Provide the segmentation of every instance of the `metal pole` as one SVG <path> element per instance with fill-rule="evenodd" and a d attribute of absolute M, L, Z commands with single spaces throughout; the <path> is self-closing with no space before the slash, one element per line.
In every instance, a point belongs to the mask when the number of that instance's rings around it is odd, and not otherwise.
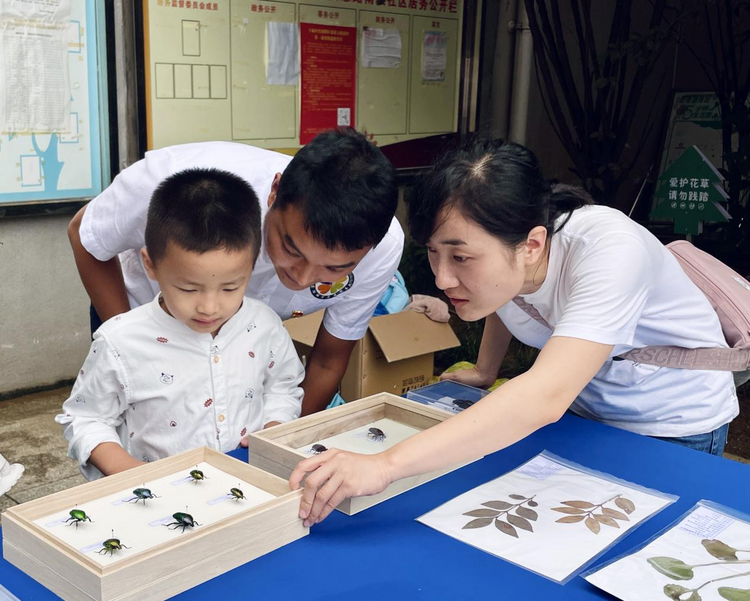
<path fill-rule="evenodd" d="M 120 171 L 139 160 L 138 139 L 138 111 L 135 24 L 134 0 L 114 0 L 116 87 L 117 122 L 118 130 L 118 164 Z"/>

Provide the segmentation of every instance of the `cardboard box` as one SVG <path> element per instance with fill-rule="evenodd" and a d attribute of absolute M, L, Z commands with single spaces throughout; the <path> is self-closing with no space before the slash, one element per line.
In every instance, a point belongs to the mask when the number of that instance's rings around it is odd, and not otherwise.
<path fill-rule="evenodd" d="M 287 481 L 218 452 L 203 447 L 138 467 L 7 509 L 2 515 L 4 558 L 64 599 L 80 601 L 118 601 L 168 598 L 309 534 L 298 516 L 301 491 L 290 492 Z M 225 479 L 231 487 L 241 480 L 261 491 L 268 500 L 255 504 L 247 500 L 236 501 L 227 495 Z M 189 511 L 199 523 L 185 532 L 160 520 L 150 523 L 151 514 L 170 517 L 173 511 Z M 91 519 L 71 527 L 59 519 L 50 523 L 44 522 L 52 514 L 66 516 L 72 508 L 86 510 Z M 121 498 L 122 493 L 141 486 L 150 487 L 152 482 L 158 496 L 141 503 Z M 127 546 L 110 555 L 97 553 L 102 546 L 99 537 L 109 538 L 110 531 Z M 136 534 L 151 527 L 169 535 L 167 540 L 147 545 Z M 206 481 L 198 483 L 184 482 L 185 472 L 204 464 Z M 203 518 L 207 513 L 226 506 L 227 515 L 212 522 Z M 171 480 L 176 473 L 184 478 L 155 487 L 164 479 Z M 213 498 L 218 494 L 228 499 Z M 111 503 L 112 494 L 118 499 Z"/>
<path fill-rule="evenodd" d="M 350 401 L 381 392 L 387 392 L 400 396 L 410 390 L 426 385 L 434 374 L 434 352 L 459 346 L 460 342 L 448 324 L 433 321 L 424 315 L 413 311 L 405 311 L 400 313 L 375 317 L 371 320 L 364 338 L 358 341 L 352 352 L 348 368 L 341 382 L 341 395 L 345 400 Z M 284 322 L 304 363 L 313 345 L 323 318 L 324 311 L 305 316 L 289 319 Z"/>
<path fill-rule="evenodd" d="M 386 393 L 381 393 L 350 403 L 250 434 L 248 442 L 248 459 L 250 464 L 286 480 L 300 461 L 311 456 L 307 448 L 322 440 L 348 433 L 355 439 L 362 440 L 362 434 L 356 434 L 379 420 L 388 420 L 392 428 L 397 429 L 399 424 L 419 432 L 439 424 L 452 417 L 450 413 Z M 409 477 L 393 482 L 380 494 L 347 499 L 337 506 L 338 511 L 352 515 L 461 467 L 464 463 L 424 474 Z M 388 426 L 382 425 L 388 436 L 395 434 Z M 368 453 L 380 452 L 376 443 Z M 403 438 L 388 441 L 394 444 Z"/>

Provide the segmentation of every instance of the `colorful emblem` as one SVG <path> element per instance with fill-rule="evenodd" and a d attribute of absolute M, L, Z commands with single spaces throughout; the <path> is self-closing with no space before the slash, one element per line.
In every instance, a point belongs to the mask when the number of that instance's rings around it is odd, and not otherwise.
<path fill-rule="evenodd" d="M 326 300 L 334 297 L 345 292 L 351 288 L 354 282 L 354 274 L 350 274 L 334 282 L 319 282 L 310 287 L 311 294 L 319 299 Z"/>

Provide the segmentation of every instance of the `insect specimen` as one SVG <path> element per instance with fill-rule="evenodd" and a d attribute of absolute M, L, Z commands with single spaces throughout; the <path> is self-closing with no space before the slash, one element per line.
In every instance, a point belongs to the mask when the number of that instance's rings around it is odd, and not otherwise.
<path fill-rule="evenodd" d="M 190 477 L 191 477 L 194 484 L 204 480 L 208 479 L 201 470 L 195 469 L 190 471 Z"/>
<path fill-rule="evenodd" d="M 465 399 L 455 399 L 452 404 L 457 408 L 463 410 L 468 408 L 475 404 L 475 401 L 473 401 Z"/>
<path fill-rule="evenodd" d="M 168 524 L 163 524 L 168 527 L 170 526 L 174 526 L 173 530 L 181 527 L 184 534 L 185 528 L 199 526 L 202 524 L 197 523 L 194 519 L 189 513 L 178 512 L 172 515 L 172 516 L 176 521 Z"/>
<path fill-rule="evenodd" d="M 128 500 L 129 503 L 133 501 L 137 504 L 138 501 L 142 500 L 145 507 L 146 499 L 152 499 L 159 498 L 158 496 L 153 494 L 150 489 L 146 488 L 137 488 L 133 490 L 134 498 Z"/>
<path fill-rule="evenodd" d="M 374 427 L 370 427 L 368 430 L 367 437 L 371 440 L 378 442 L 385 441 L 386 435 L 380 428 Z"/>
<path fill-rule="evenodd" d="M 131 548 L 121 543 L 120 539 L 114 537 L 114 531 L 112 531 L 112 538 L 105 540 L 102 544 L 102 548 L 98 552 L 100 555 L 109 553 L 111 557 L 115 550 L 128 549 Z"/>
<path fill-rule="evenodd" d="M 68 526 L 75 524 L 77 530 L 78 524 L 87 521 L 92 522 L 91 518 L 82 510 L 78 509 L 74 509 L 69 512 L 70 517 L 66 521 Z"/>
<path fill-rule="evenodd" d="M 555 521 L 559 523 L 577 523 L 583 521 L 586 527 L 594 534 L 599 534 L 602 525 L 620 529 L 620 526 L 616 520 L 629 521 L 628 515 L 636 509 L 634 503 L 619 494 L 600 504 L 577 500 L 561 502 L 566 507 L 558 507 L 551 510 L 568 515 Z M 618 508 L 622 509 L 624 512 L 603 506 L 613 501 Z M 598 509 L 601 513 L 595 513 Z"/>
<path fill-rule="evenodd" d="M 311 448 L 311 452 L 316 455 L 324 452 L 328 450 L 324 445 L 316 443 L 317 444 L 313 444 Z"/>
<path fill-rule="evenodd" d="M 240 499 L 245 500 L 245 498 L 244 494 L 241 489 L 234 487 L 233 486 L 228 494 L 228 495 L 232 497 L 237 501 L 242 500 Z"/>
<path fill-rule="evenodd" d="M 504 534 L 518 538 L 518 529 L 533 532 L 532 522 L 538 520 L 538 514 L 530 507 L 537 507 L 538 503 L 534 500 L 534 496 L 528 497 L 518 494 L 510 494 L 510 498 L 519 502 L 513 503 L 500 500 L 488 501 L 482 504 L 483 508 L 472 510 L 462 515 L 476 518 L 465 525 L 462 529 L 472 529 L 485 527 L 493 523 L 497 529 Z"/>

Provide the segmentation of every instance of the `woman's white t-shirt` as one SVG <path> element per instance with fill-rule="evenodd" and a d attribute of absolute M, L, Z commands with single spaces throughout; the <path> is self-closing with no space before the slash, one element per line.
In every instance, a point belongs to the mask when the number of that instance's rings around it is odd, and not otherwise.
<path fill-rule="evenodd" d="M 579 415 L 645 435 L 671 437 L 680 437 L 710 432 L 732 420 L 739 412 L 732 372 L 677 369 L 651 366 L 613 358 L 632 349 L 652 345 L 671 345 L 686 348 L 727 347 L 718 318 L 704 295 L 690 280 L 671 253 L 647 230 L 616 210 L 599 206 L 588 206 L 574 211 L 564 228 L 552 237 L 547 275 L 539 290 L 521 298 L 535 307 L 553 328 L 552 332 L 530 317 L 511 301 L 496 312 L 515 337 L 529 346 L 541 348 L 551 336 L 566 336 L 615 346 L 610 357 L 572 405 L 571 410 Z"/>

